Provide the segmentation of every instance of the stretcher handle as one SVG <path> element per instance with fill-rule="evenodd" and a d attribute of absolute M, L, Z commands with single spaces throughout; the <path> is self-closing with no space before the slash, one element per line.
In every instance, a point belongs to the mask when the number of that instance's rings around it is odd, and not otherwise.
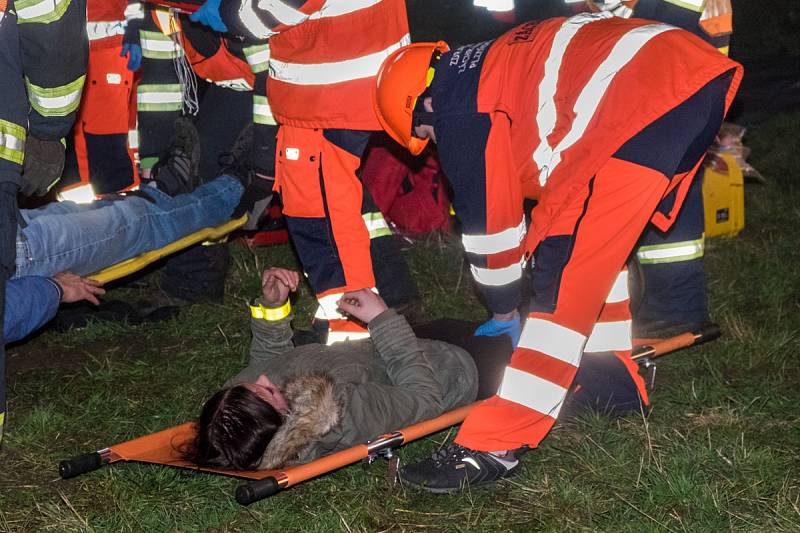
<path fill-rule="evenodd" d="M 73 458 L 60 461 L 59 466 L 59 473 L 62 479 L 69 479 L 77 476 L 86 473 L 99 469 L 104 464 L 102 456 L 99 452 L 92 452 L 73 457 Z"/>
<path fill-rule="evenodd" d="M 716 339 L 721 336 L 721 329 L 716 325 L 710 325 L 702 328 L 666 339 L 654 342 L 648 345 L 637 347 L 634 351 L 631 357 L 634 361 L 646 358 L 651 359 L 659 357 L 680 349 L 705 343 Z"/>
<path fill-rule="evenodd" d="M 266 478 L 241 485 L 236 488 L 235 495 L 236 501 L 240 504 L 245 506 L 256 502 L 271 496 L 280 491 L 281 487 L 275 477 L 270 476 Z"/>

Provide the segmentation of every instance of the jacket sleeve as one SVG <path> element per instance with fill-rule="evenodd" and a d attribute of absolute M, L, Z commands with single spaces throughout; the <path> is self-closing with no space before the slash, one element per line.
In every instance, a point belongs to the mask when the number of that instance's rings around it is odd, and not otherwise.
<path fill-rule="evenodd" d="M 255 0 L 223 0 L 220 10 L 220 15 L 230 33 L 242 36 L 248 41 L 262 41 L 281 32 L 303 23 L 313 14 L 321 9 L 328 0 L 307 0 L 300 2 L 259 2 Z"/>
<path fill-rule="evenodd" d="M 252 382 L 262 373 L 264 368 L 268 367 L 271 360 L 285 355 L 293 350 L 291 321 L 293 317 L 293 313 L 280 320 L 273 321 L 251 318 L 251 327 L 252 337 L 248 365 L 225 383 L 223 387 L 228 387 L 238 383 Z M 257 303 L 264 303 L 257 299 Z"/>
<path fill-rule="evenodd" d="M 54 280 L 39 276 L 25 276 L 10 280 L 6 284 L 6 291 L 4 325 L 4 336 L 5 342 L 11 342 L 19 340 L 40 328 L 54 317 L 58 308 L 61 298 L 61 290 Z"/>
<path fill-rule="evenodd" d="M 453 189 L 453 208 L 462 226 L 462 242 L 473 278 L 489 309 L 497 314 L 511 312 L 518 306 L 521 286 L 523 252 L 520 244 L 526 232 L 520 181 L 511 163 L 514 159 L 511 153 L 509 122 L 505 115 L 473 112 L 450 115 L 436 125 L 438 151 L 443 170 Z"/>
<path fill-rule="evenodd" d="M 5 9 L 0 8 L 0 183 L 9 182 L 18 187 L 24 158 L 24 148 L 27 132 L 27 99 L 22 76 L 22 66 L 19 45 L 19 32 L 13 11 L 7 5 Z"/>
<path fill-rule="evenodd" d="M 380 421 L 381 425 L 398 428 L 440 415 L 444 411 L 443 392 L 433 367 L 420 346 L 418 340 L 403 316 L 389 309 L 371 321 L 368 327 L 378 356 L 384 361 L 390 383 L 370 382 L 349 385 L 342 393 L 347 400 L 346 409 L 341 413 L 344 419 L 335 431 L 342 431 L 341 440 L 345 442 L 359 442 L 376 436 L 360 432 L 376 426 L 362 421 Z"/>
<path fill-rule="evenodd" d="M 68 134 L 75 118 L 76 111 L 79 105 L 86 72 L 88 57 L 88 42 L 86 30 L 86 0 L 17 0 L 17 16 L 23 73 L 30 106 L 29 119 L 29 135 L 45 140 L 59 140 Z"/>

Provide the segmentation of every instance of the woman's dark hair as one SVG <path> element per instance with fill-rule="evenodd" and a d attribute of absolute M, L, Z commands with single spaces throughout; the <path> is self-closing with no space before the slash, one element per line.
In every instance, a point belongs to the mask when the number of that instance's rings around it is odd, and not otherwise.
<path fill-rule="evenodd" d="M 196 425 L 197 435 L 193 444 L 185 453 L 185 459 L 201 466 L 241 470 L 255 469 L 274 435 L 283 422 L 281 414 L 270 404 L 242 384 L 219 391 L 206 402 Z"/>

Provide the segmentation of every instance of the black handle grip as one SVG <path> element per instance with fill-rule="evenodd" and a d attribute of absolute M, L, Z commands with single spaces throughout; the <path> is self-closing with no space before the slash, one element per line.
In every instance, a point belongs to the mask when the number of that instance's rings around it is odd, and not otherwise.
<path fill-rule="evenodd" d="M 74 457 L 66 460 L 62 460 L 59 464 L 59 474 L 64 479 L 68 479 L 100 468 L 103 464 L 100 454 L 96 452 L 92 452 Z"/>
<path fill-rule="evenodd" d="M 721 337 L 722 333 L 718 325 L 714 324 L 706 327 L 694 333 L 700 337 L 696 340 L 696 344 L 701 344 L 715 340 Z"/>
<path fill-rule="evenodd" d="M 235 490 L 235 497 L 238 503 L 242 505 L 248 505 L 273 495 L 282 490 L 275 477 L 267 477 L 267 478 L 241 485 Z"/>

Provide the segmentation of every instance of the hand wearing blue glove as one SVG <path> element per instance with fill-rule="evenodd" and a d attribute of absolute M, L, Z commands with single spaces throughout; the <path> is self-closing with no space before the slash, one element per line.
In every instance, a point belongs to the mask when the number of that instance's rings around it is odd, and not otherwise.
<path fill-rule="evenodd" d="M 123 43 L 122 50 L 120 56 L 128 58 L 127 67 L 128 71 L 135 72 L 140 68 L 142 59 L 142 50 L 140 45 L 136 44 Z"/>
<path fill-rule="evenodd" d="M 127 67 L 128 71 L 135 72 L 140 68 L 142 59 L 142 49 L 140 43 L 140 30 L 142 23 L 142 19 L 133 19 L 127 21 L 124 35 L 122 48 L 120 56 L 128 58 Z"/>
<path fill-rule="evenodd" d="M 519 318 L 519 314 L 515 311 L 514 317 L 510 320 L 491 319 L 479 326 L 474 333 L 475 336 L 497 336 L 505 334 L 509 335 L 512 341 L 512 345 L 516 348 L 521 334 L 521 326 Z"/>
<path fill-rule="evenodd" d="M 191 21 L 198 22 L 214 30 L 221 33 L 227 32 L 227 27 L 223 22 L 220 13 L 221 0 L 206 0 L 200 8 L 189 16 Z"/>

